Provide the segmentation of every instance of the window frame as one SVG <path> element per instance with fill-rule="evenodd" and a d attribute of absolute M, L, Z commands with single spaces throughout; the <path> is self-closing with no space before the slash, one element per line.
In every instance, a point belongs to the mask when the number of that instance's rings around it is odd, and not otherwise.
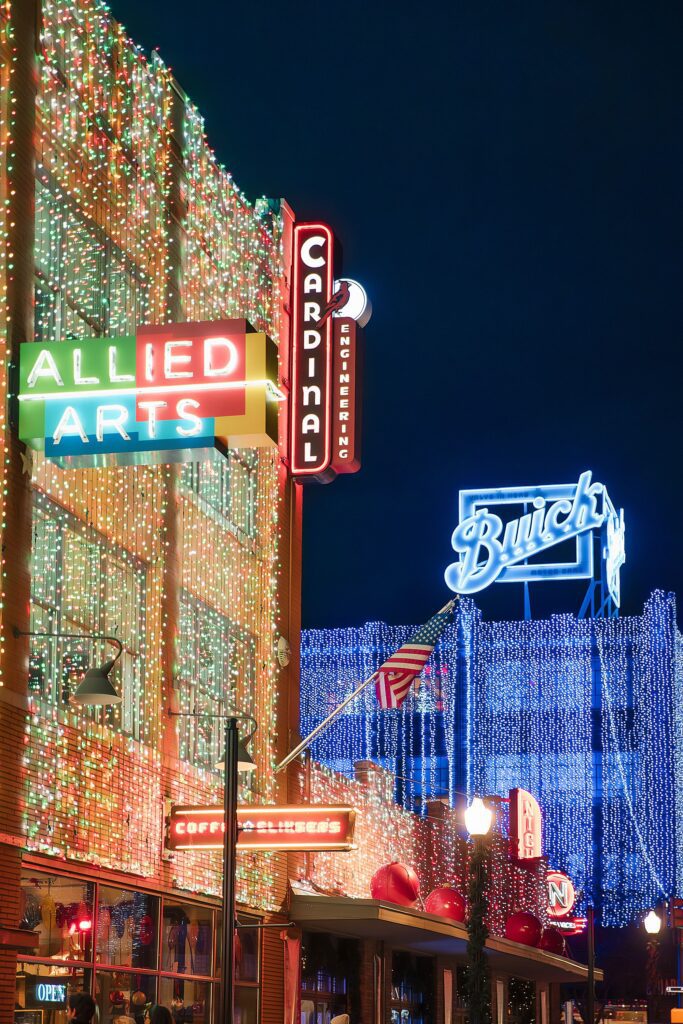
<path fill-rule="evenodd" d="M 223 753 L 224 720 L 210 715 L 222 716 L 237 706 L 241 713 L 250 714 L 254 709 L 257 674 L 257 643 L 254 635 L 236 626 L 228 616 L 183 587 L 179 595 L 179 621 L 177 657 L 173 685 L 182 704 L 185 695 L 188 711 L 207 712 L 202 727 L 210 733 L 206 755 L 199 750 L 198 733 L 200 718 L 185 715 L 178 720 L 182 760 L 212 771 Z M 196 669 L 201 660 L 202 620 L 204 616 L 219 620 L 221 638 L 228 646 L 227 672 L 229 679 L 223 679 L 219 695 L 213 696 L 208 688 L 200 689 L 200 672 Z M 248 679 L 243 680 L 244 691 L 241 695 L 237 684 L 233 686 L 235 654 L 243 645 L 248 658 L 249 666 Z M 181 647 L 186 633 L 194 647 L 187 664 Z"/>
<path fill-rule="evenodd" d="M 211 1005 L 209 1020 L 215 1023 L 218 1010 L 218 996 L 220 988 L 219 951 L 220 925 L 222 921 L 222 908 L 218 903 L 200 900 L 185 891 L 161 892 L 134 886 L 134 879 L 97 877 L 75 871 L 55 871 L 52 867 L 32 858 L 24 858 L 22 866 L 22 884 L 33 873 L 68 879 L 76 883 L 90 884 L 93 888 L 93 906 L 91 959 L 79 960 L 23 954 L 17 955 L 17 968 L 23 964 L 30 964 L 63 967 L 82 971 L 89 982 L 88 990 L 95 999 L 96 975 L 100 973 L 142 976 L 153 979 L 157 998 L 159 997 L 161 979 L 170 979 L 174 981 L 203 983 L 209 986 Z M 101 897 L 100 888 L 118 888 L 124 891 L 142 894 L 157 901 L 157 919 L 154 968 L 138 968 L 121 965 L 109 965 L 98 962 L 97 945 Z M 210 914 L 212 939 L 210 974 L 180 973 L 162 969 L 163 922 L 167 903 L 195 906 Z M 261 989 L 263 974 L 263 941 L 262 916 L 252 912 L 244 912 L 239 910 L 239 923 L 258 928 L 257 953 L 257 981 L 236 981 L 236 988 L 242 987 L 257 991 L 257 1012 L 260 1016 L 262 1002 Z"/>
<path fill-rule="evenodd" d="M 69 615 L 67 586 L 59 586 L 59 578 L 64 581 L 68 533 L 92 547 L 97 557 L 98 581 L 107 580 L 109 566 L 113 562 L 130 570 L 134 575 L 137 611 L 136 620 L 131 627 L 136 644 L 122 637 L 123 657 L 116 669 L 122 687 L 129 689 L 126 698 L 122 703 L 120 728 L 126 734 L 140 740 L 142 733 L 142 711 L 146 672 L 146 620 L 147 564 L 56 502 L 40 488 L 34 486 L 32 530 L 36 528 L 36 514 L 53 527 L 56 533 L 55 547 L 59 566 L 53 592 L 48 600 L 44 594 L 36 598 L 32 583 L 35 576 L 33 562 L 31 568 L 30 627 L 37 632 L 92 633 L 115 635 L 107 622 L 107 593 L 99 585 L 95 600 L 95 620 L 91 623 Z M 43 657 L 48 684 L 33 696 L 55 707 L 63 707 L 65 688 L 74 685 L 65 675 L 65 657 L 85 644 L 106 646 L 106 642 L 97 639 L 77 641 L 57 637 L 39 638 L 34 636 L 30 640 L 30 657 Z M 101 713 L 110 717 L 117 709 L 107 709 Z M 86 713 L 98 715 L 99 709 L 89 709 Z M 129 665 L 132 669 L 128 682 L 126 675 Z M 87 659 L 83 651 L 83 665 Z M 93 657 L 91 648 L 87 657 Z"/>

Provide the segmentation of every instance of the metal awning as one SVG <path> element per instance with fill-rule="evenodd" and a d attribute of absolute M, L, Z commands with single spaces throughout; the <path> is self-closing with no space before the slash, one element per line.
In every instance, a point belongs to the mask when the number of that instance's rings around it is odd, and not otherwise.
<path fill-rule="evenodd" d="M 310 931 L 326 932 L 337 935 L 386 941 L 393 946 L 421 954 L 465 957 L 468 936 L 465 925 L 423 912 L 376 900 L 321 895 L 293 888 L 290 897 L 290 919 Z M 587 979 L 588 967 L 566 958 L 502 938 L 490 937 L 486 944 L 491 968 L 496 971 L 528 979 L 553 982 L 581 982 Z M 596 970 L 596 981 L 602 981 L 602 971 Z"/>

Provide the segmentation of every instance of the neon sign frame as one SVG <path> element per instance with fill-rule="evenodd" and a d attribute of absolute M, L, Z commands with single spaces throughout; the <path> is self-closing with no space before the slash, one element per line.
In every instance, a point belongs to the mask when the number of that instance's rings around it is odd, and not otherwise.
<path fill-rule="evenodd" d="M 278 353 L 273 341 L 242 318 L 213 322 L 186 323 L 138 327 L 135 335 L 52 342 L 27 342 L 20 347 L 19 436 L 26 443 L 62 466 L 164 463 L 211 457 L 231 447 L 277 446 L 277 404 L 285 398 L 278 385 Z"/>
<path fill-rule="evenodd" d="M 539 486 L 493 488 L 461 491 L 459 497 L 459 522 L 452 536 L 452 546 L 461 558 L 447 567 L 445 574 L 446 583 L 455 593 L 468 594 L 483 590 L 493 582 L 528 583 L 543 580 L 591 579 L 595 574 L 594 539 L 596 530 L 604 531 L 604 542 L 601 553 L 606 569 L 606 584 L 615 606 L 620 604 L 619 569 L 625 560 L 624 539 L 625 533 L 623 509 L 618 514 L 603 484 L 591 480 L 591 471 L 584 471 L 576 483 Z M 574 558 L 566 561 L 528 561 L 569 540 L 575 540 Z M 492 510 L 522 505 L 523 515 L 505 521 Z"/>

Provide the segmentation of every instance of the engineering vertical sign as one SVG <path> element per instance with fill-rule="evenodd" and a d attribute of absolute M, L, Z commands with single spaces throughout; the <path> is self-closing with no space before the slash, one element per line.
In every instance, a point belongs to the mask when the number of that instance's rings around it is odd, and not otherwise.
<path fill-rule="evenodd" d="M 290 406 L 290 458 L 292 475 L 302 481 L 330 482 L 338 473 L 351 473 L 360 469 L 360 406 L 359 327 L 369 320 L 370 308 L 363 288 L 351 279 L 334 280 L 334 238 L 330 227 L 320 223 L 295 224 L 293 236 L 291 383 Z"/>

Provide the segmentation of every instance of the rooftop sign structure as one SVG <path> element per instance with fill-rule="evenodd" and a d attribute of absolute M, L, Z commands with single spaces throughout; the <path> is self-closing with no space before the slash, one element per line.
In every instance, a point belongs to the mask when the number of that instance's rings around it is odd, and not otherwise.
<path fill-rule="evenodd" d="M 448 586 L 458 594 L 478 593 L 494 582 L 528 583 L 541 580 L 588 579 L 600 584 L 603 596 L 595 608 L 595 587 L 591 587 L 587 596 L 594 614 L 609 614 L 620 605 L 620 568 L 625 560 L 623 509 L 617 512 L 603 484 L 591 481 L 591 471 L 586 471 L 572 484 L 466 490 L 460 492 L 459 522 L 452 536 L 452 545 L 460 558 L 446 569 L 445 577 Z M 594 552 L 596 538 L 600 547 L 597 560 Z M 600 572 L 599 581 L 595 577 L 598 559 Z M 581 614 L 589 609 L 585 601 Z"/>

